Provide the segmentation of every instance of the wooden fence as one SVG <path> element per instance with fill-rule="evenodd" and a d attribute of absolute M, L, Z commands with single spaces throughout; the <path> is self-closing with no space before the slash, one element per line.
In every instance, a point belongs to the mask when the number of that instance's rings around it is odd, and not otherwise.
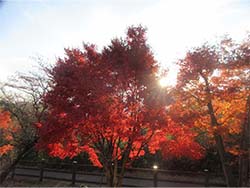
<path fill-rule="evenodd" d="M 71 182 L 72 187 L 77 184 L 81 184 L 101 186 L 106 184 L 105 173 L 104 175 L 103 169 L 99 169 L 95 167 L 89 165 L 79 164 L 75 161 L 71 163 L 46 163 L 43 161 L 39 162 L 22 161 L 13 169 L 11 175 L 13 179 L 16 176 L 21 176 L 37 178 L 37 180 L 41 182 L 46 179 Z M 202 172 L 198 172 L 178 171 L 157 169 L 143 168 L 128 168 L 124 177 L 123 186 L 130 187 L 144 187 L 155 186 L 153 187 L 162 186 L 179 186 L 177 187 L 186 186 L 225 186 L 224 180 L 221 174 L 213 174 L 206 170 Z"/>

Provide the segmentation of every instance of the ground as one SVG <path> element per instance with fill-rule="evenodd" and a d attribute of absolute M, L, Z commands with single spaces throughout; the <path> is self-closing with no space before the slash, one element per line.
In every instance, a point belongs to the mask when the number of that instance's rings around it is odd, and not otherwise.
<path fill-rule="evenodd" d="M 70 182 L 59 181 L 51 180 L 45 180 L 42 182 L 40 182 L 36 179 L 38 178 L 16 177 L 13 179 L 9 177 L 9 178 L 6 179 L 2 185 L 0 185 L 0 187 L 34 187 L 68 187 L 72 186 Z M 86 185 L 82 184 L 76 184 L 77 187 L 86 187 Z"/>

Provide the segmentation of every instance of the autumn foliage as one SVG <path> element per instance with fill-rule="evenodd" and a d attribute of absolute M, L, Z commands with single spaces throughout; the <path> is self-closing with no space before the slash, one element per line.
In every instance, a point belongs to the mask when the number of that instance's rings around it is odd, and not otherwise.
<path fill-rule="evenodd" d="M 202 147 L 195 141 L 196 134 L 190 128 L 190 127 L 172 120 L 167 114 L 166 104 L 159 101 L 158 69 L 158 65 L 149 46 L 146 42 L 146 31 L 142 26 L 128 28 L 126 39 L 116 39 L 112 40 L 110 45 L 106 47 L 100 52 L 97 50 L 95 45 L 84 45 L 84 50 L 76 49 L 65 49 L 66 54 L 65 58 L 59 58 L 55 67 L 50 71 L 53 87 L 44 98 L 45 103 L 49 106 L 49 113 L 46 120 L 38 125 L 40 138 L 37 148 L 47 151 L 50 155 L 62 158 L 76 156 L 82 152 L 88 152 L 89 158 L 95 166 L 104 167 L 110 186 L 121 185 L 121 179 L 116 179 L 118 165 L 122 167 L 121 176 L 123 176 L 124 168 L 133 162 L 134 159 L 144 155 L 147 149 L 153 154 L 157 150 L 161 150 L 166 157 L 176 156 L 178 157 L 185 156 L 198 159 L 202 157 L 203 151 Z"/>
<path fill-rule="evenodd" d="M 36 75 L 28 76 L 23 75 L 7 86 L 18 89 L 29 95 L 27 102 L 19 101 L 19 97 L 8 98 L 5 102 L 5 107 L 9 112 L 0 110 L 0 157 L 8 154 L 17 145 L 27 145 L 32 148 L 38 137 L 36 148 L 40 151 L 45 151 L 51 156 L 62 159 L 75 157 L 84 152 L 88 154 L 89 158 L 93 165 L 105 170 L 108 186 L 121 186 L 126 167 L 131 166 L 135 160 L 143 156 L 147 153 L 154 154 L 159 151 L 164 159 L 188 157 L 197 161 L 206 155 L 206 150 L 213 148 L 217 149 L 227 186 L 247 186 L 249 169 L 250 117 L 250 40 L 249 36 L 240 43 L 236 43 L 230 38 L 224 38 L 220 43 L 213 45 L 208 43 L 189 50 L 184 57 L 175 63 L 179 68 L 177 80 L 177 85 L 171 88 L 161 88 L 159 82 L 161 75 L 159 66 L 150 47 L 147 42 L 146 29 L 141 26 L 133 26 L 128 28 L 125 38 L 115 38 L 106 46 L 102 50 L 98 50 L 95 44 L 84 44 L 83 49 L 73 48 L 65 48 L 65 56 L 57 59 L 56 65 L 52 68 L 44 67 L 46 77 Z M 238 183 L 232 173 L 232 165 L 239 167 Z M 11 118 L 12 116 L 19 122 L 20 127 Z M 19 80 L 27 86 L 17 84 Z M 35 122 L 37 132 L 32 128 Z M 29 102 L 30 96 L 34 102 Z M 22 108 L 24 103 L 27 108 Z"/>
<path fill-rule="evenodd" d="M 13 139 L 13 138 L 12 134 L 16 132 L 17 131 L 15 127 L 13 125 L 10 116 L 9 112 L 4 111 L 0 111 L 0 133 L 1 137 L 0 148 L 0 156 L 4 156 L 2 155 L 6 154 L 13 149 L 13 146 L 11 142 Z"/>
<path fill-rule="evenodd" d="M 188 124 L 193 124 L 196 130 L 206 136 L 207 140 L 206 147 L 215 144 L 218 150 L 226 180 L 228 186 L 237 186 L 231 172 L 232 170 L 230 165 L 232 162 L 226 153 L 228 152 L 234 155 L 241 155 L 244 150 L 240 145 L 248 139 L 246 136 L 241 137 L 241 135 L 249 134 L 246 127 L 249 127 L 249 99 L 250 92 L 249 88 L 250 79 L 249 48 L 250 44 L 248 39 L 241 44 L 236 44 L 230 39 L 223 39 L 220 45 L 212 46 L 207 44 L 189 51 L 186 55 L 186 57 L 178 62 L 180 69 L 178 76 L 178 83 L 177 87 L 179 103 L 181 107 L 180 112 L 184 116 L 180 119 Z M 187 122 L 186 117 L 189 117 Z"/>
<path fill-rule="evenodd" d="M 249 95 L 249 64 L 247 59 L 250 53 L 243 52 L 243 46 L 247 44 L 241 46 L 237 46 L 228 39 L 222 41 L 221 45 L 216 47 L 210 46 L 203 46 L 200 48 L 194 49 L 194 51 L 188 52 L 186 58 L 178 62 L 179 66 L 180 66 L 178 90 L 181 109 L 178 113 L 190 116 L 189 120 L 195 127 L 201 131 L 206 131 L 208 137 L 213 137 L 214 133 L 216 133 L 222 136 L 225 142 L 229 142 L 231 145 L 225 145 L 227 150 L 230 152 L 238 143 L 235 136 L 240 134 L 246 117 L 246 112 L 247 98 Z M 214 126 L 211 126 L 211 119 L 209 114 L 209 110 L 213 110 L 213 114 L 216 120 Z"/>

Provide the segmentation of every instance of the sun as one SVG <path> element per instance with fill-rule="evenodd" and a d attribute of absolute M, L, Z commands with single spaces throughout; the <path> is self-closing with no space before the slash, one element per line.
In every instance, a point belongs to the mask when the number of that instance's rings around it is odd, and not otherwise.
<path fill-rule="evenodd" d="M 170 85 L 172 83 L 170 83 L 168 78 L 166 77 L 162 77 L 159 81 L 159 85 L 162 87 L 166 87 Z"/>

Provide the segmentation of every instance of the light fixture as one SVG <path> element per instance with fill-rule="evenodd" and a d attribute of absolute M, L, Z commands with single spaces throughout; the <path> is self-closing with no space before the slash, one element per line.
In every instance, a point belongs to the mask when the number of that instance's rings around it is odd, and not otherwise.
<path fill-rule="evenodd" d="M 156 170 L 158 169 L 158 166 L 157 165 L 153 165 L 153 169 Z"/>

